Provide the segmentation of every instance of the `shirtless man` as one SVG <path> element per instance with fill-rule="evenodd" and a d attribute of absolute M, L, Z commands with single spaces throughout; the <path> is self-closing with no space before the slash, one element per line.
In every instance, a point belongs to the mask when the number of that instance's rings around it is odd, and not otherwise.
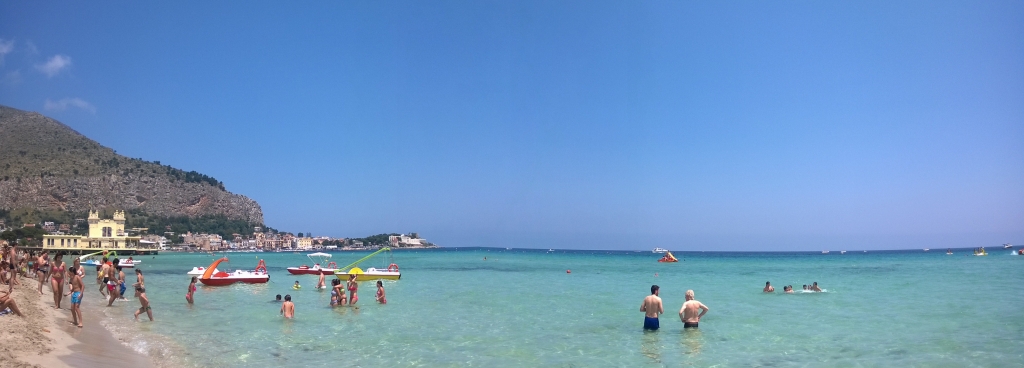
<path fill-rule="evenodd" d="M 81 275 L 77 272 L 81 266 L 73 266 L 68 270 L 71 278 L 71 314 L 73 319 L 72 323 L 81 329 L 83 327 L 82 316 L 80 309 L 84 287 Z"/>
<path fill-rule="evenodd" d="M 701 317 L 706 314 L 709 308 L 698 301 L 694 299 L 694 294 L 693 290 L 687 290 L 685 296 L 686 300 L 679 311 L 680 320 L 684 323 L 684 328 L 698 328 L 698 323 Z M 701 310 L 699 314 L 697 310 Z"/>
<path fill-rule="evenodd" d="M 138 320 L 138 316 L 143 312 L 147 313 L 150 321 L 153 321 L 153 316 L 151 307 L 147 297 L 145 293 L 145 288 L 141 287 L 136 289 L 139 294 L 138 301 L 139 299 L 141 307 L 134 313 L 135 320 Z"/>
<path fill-rule="evenodd" d="M 659 285 L 651 285 L 651 294 L 644 299 L 640 308 L 640 311 L 645 312 L 644 330 L 657 330 L 660 326 L 658 316 L 663 313 L 663 307 L 661 298 L 659 297 L 660 289 Z"/>
<path fill-rule="evenodd" d="M 294 317 L 294 306 L 290 294 L 285 296 L 285 300 L 282 304 L 280 312 L 284 317 L 290 319 Z"/>
<path fill-rule="evenodd" d="M 107 257 L 103 257 L 102 262 L 97 271 L 97 283 L 100 285 L 99 290 L 103 296 L 107 296 L 105 289 L 107 289 L 107 275 L 109 266 Z"/>
<path fill-rule="evenodd" d="M 766 282 L 766 285 L 764 289 L 763 288 L 763 292 L 768 293 L 773 292 L 775 291 L 773 287 L 771 286 L 770 282 Z"/>
<path fill-rule="evenodd" d="M 108 306 L 112 306 L 113 302 L 120 296 L 117 290 L 117 285 L 118 279 L 117 274 L 117 270 L 114 268 L 118 262 L 115 262 L 107 267 L 106 266 L 105 281 L 106 285 L 108 294 Z"/>
<path fill-rule="evenodd" d="M 817 292 L 821 292 L 823 290 L 818 286 L 817 282 L 813 282 L 812 286 L 810 288 L 811 291 Z"/>

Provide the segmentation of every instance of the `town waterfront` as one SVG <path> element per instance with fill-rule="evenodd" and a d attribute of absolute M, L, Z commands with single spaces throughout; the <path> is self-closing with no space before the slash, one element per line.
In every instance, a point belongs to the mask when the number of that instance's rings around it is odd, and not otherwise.
<path fill-rule="evenodd" d="M 316 276 L 290 276 L 284 268 L 309 262 L 302 253 L 231 253 L 229 267 L 252 268 L 261 257 L 270 265 L 271 280 L 269 284 L 199 287 L 193 307 L 184 301 L 188 269 L 209 264 L 215 257 L 208 254 L 164 254 L 142 260 L 156 321 L 133 322 L 132 314 L 139 304 L 133 300 L 101 308 L 96 286 L 89 287 L 83 306 L 134 349 L 155 358 L 157 365 L 234 367 L 253 366 L 675 366 L 1007 366 L 1019 364 L 1024 356 L 1024 291 L 1024 258 L 996 248 L 986 257 L 969 256 L 965 248 L 946 256 L 943 251 L 890 251 L 811 253 L 675 252 L 682 262 L 662 265 L 650 251 L 566 251 L 446 248 L 393 252 L 403 274 L 402 280 L 385 282 L 389 304 L 374 304 L 372 282 L 361 283 L 359 308 L 329 308 L 330 292 L 313 290 Z M 665 308 L 659 332 L 643 332 L 639 305 L 653 283 L 660 285 Z M 687 288 L 711 309 L 697 330 L 683 330 L 677 314 Z M 296 305 L 296 319 L 286 321 L 278 315 L 279 304 L 271 301 L 276 294 L 291 294 Z M 333 260 L 343 265 L 364 255 L 358 252 L 337 252 Z M 802 285 L 817 281 L 827 293 L 799 293 Z M 767 280 L 779 290 L 772 295 L 760 292 Z M 363 267 L 383 267 L 384 258 L 370 259 Z M 781 294 L 783 284 L 796 287 L 798 294 Z M 304 286 L 300 291 L 291 288 L 296 279 Z"/>

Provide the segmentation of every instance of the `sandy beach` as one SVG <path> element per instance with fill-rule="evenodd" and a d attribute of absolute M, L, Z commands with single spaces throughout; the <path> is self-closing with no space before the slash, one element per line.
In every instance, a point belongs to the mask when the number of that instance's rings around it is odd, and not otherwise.
<path fill-rule="evenodd" d="M 54 309 L 49 287 L 43 286 L 43 296 L 36 289 L 38 285 L 36 280 L 19 278 L 23 285 L 16 285 L 12 294 L 24 317 L 20 317 L 12 313 L 0 317 L 0 367 L 150 367 L 154 366 L 148 358 L 136 352 L 116 339 L 113 335 L 97 322 L 99 318 L 87 310 L 83 310 L 84 328 L 78 328 L 70 323 L 70 299 L 62 304 L 62 309 Z"/>

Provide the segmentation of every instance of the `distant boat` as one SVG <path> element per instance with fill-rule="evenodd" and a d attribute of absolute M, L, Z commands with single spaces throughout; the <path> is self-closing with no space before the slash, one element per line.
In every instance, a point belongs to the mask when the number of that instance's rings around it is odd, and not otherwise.
<path fill-rule="evenodd" d="M 668 250 L 663 248 L 657 247 L 653 249 L 652 253 L 667 253 L 668 251 Z"/>
<path fill-rule="evenodd" d="M 947 249 L 946 255 L 947 253 L 947 255 L 951 255 L 954 253 L 950 250 L 952 249 Z"/>
<path fill-rule="evenodd" d="M 831 251 L 825 250 L 821 252 L 823 253 L 821 254 L 829 254 L 830 252 Z"/>
<path fill-rule="evenodd" d="M 923 251 L 927 252 L 931 249 L 928 248 L 924 248 Z"/>
<path fill-rule="evenodd" d="M 549 249 L 548 252 L 553 252 L 554 250 L 553 249 Z"/>
<path fill-rule="evenodd" d="M 844 249 L 842 252 L 841 250 L 841 254 L 845 254 L 846 252 Z"/>
<path fill-rule="evenodd" d="M 1012 248 L 1012 245 L 1008 243 L 1005 243 L 1003 246 L 1004 249 L 1008 249 Z"/>

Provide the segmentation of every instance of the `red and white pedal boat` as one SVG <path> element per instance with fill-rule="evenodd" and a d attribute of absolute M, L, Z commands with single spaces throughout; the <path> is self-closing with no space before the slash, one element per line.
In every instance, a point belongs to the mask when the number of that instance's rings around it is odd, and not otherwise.
<path fill-rule="evenodd" d="M 305 265 L 297 267 L 288 267 L 287 271 L 292 274 L 296 275 L 305 274 L 310 274 L 317 275 L 322 274 L 329 275 L 333 275 L 337 267 L 333 261 L 329 261 L 332 255 L 327 253 L 313 253 L 307 255 L 314 264 L 312 267 Z M 326 266 L 321 266 L 321 264 L 326 264 Z"/>
<path fill-rule="evenodd" d="M 269 276 L 264 261 L 260 260 L 255 270 L 250 271 L 242 270 L 237 270 L 231 273 L 221 271 L 215 272 L 217 265 L 222 262 L 228 261 L 228 258 L 222 258 L 213 262 L 199 279 L 204 285 L 215 286 L 224 286 L 240 282 L 252 284 L 265 283 L 269 281 Z"/>

